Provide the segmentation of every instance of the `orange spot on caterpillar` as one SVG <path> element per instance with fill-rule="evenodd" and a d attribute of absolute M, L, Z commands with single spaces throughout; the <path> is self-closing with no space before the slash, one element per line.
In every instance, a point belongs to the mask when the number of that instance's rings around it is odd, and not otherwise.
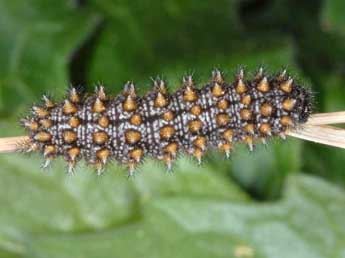
<path fill-rule="evenodd" d="M 230 121 L 230 116 L 228 114 L 224 113 L 221 113 L 217 115 L 216 118 L 216 122 L 218 126 L 223 126 L 227 125 Z"/>
<path fill-rule="evenodd" d="M 68 130 L 67 130 L 63 132 L 63 138 L 65 143 L 72 143 L 76 141 L 77 139 L 77 135 L 74 131 Z"/>
<path fill-rule="evenodd" d="M 34 137 L 34 139 L 40 142 L 46 142 L 51 140 L 52 136 L 50 133 L 42 131 L 42 132 L 37 133 Z"/>
<path fill-rule="evenodd" d="M 229 108 L 230 104 L 228 100 L 224 99 L 220 100 L 217 104 L 217 107 L 222 110 L 225 110 Z"/>
<path fill-rule="evenodd" d="M 98 131 L 100 132 L 95 132 L 93 135 L 93 140 L 96 144 L 101 145 L 108 141 L 109 137 L 107 133 L 103 131 Z"/>
<path fill-rule="evenodd" d="M 272 105 L 267 103 L 265 103 L 260 107 L 260 111 L 263 116 L 271 116 L 273 109 Z"/>
<path fill-rule="evenodd" d="M 199 132 L 201 129 L 203 125 L 201 121 L 198 119 L 197 119 L 190 121 L 188 124 L 188 125 L 190 132 L 195 133 Z"/>
<path fill-rule="evenodd" d="M 68 121 L 69 126 L 72 126 L 70 127 L 75 128 L 79 126 L 81 122 L 79 118 L 77 117 L 71 117 Z"/>
<path fill-rule="evenodd" d="M 174 135 L 175 131 L 174 127 L 170 126 L 167 126 L 163 127 L 160 131 L 160 135 L 162 139 L 169 139 Z"/>
<path fill-rule="evenodd" d="M 215 97 L 219 97 L 223 95 L 224 95 L 224 91 L 222 86 L 218 83 L 216 82 L 213 87 L 211 93 L 212 91 L 212 95 Z"/>
<path fill-rule="evenodd" d="M 92 111 L 93 109 L 93 112 L 98 113 L 104 112 L 106 109 L 106 108 L 103 103 L 102 100 L 101 101 L 98 97 L 94 103 Z"/>
<path fill-rule="evenodd" d="M 106 116 L 102 116 L 98 119 L 98 123 L 101 127 L 106 128 L 107 128 L 110 122 L 108 117 Z"/>
<path fill-rule="evenodd" d="M 130 123 L 133 125 L 139 126 L 142 122 L 142 118 L 141 115 L 137 114 L 133 114 L 130 118 Z"/>
<path fill-rule="evenodd" d="M 195 105 L 191 107 L 190 112 L 192 114 L 196 116 L 200 115 L 202 111 L 201 107 L 199 106 L 201 105 Z"/>
<path fill-rule="evenodd" d="M 129 130 L 125 132 L 125 136 L 126 142 L 130 144 L 134 144 L 140 141 L 141 139 L 141 133 L 139 131 L 133 130 Z"/>

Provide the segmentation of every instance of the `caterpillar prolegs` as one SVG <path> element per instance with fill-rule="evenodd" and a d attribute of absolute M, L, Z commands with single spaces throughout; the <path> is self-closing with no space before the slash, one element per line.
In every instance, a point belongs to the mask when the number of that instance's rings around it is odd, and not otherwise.
<path fill-rule="evenodd" d="M 152 90 L 143 96 L 138 96 L 133 82 L 127 82 L 121 94 L 108 97 L 103 86 L 97 86 L 94 95 L 83 94 L 73 87 L 69 89 L 66 98 L 58 103 L 43 95 L 43 105 L 32 107 L 32 114 L 21 121 L 28 131 L 31 142 L 24 147 L 30 151 L 40 151 L 46 160 L 45 167 L 55 158 L 61 156 L 68 162 L 69 172 L 73 172 L 78 161 L 84 159 L 89 164 L 94 166 L 99 174 L 111 159 L 127 165 L 131 174 L 146 155 L 164 161 L 169 169 L 179 152 L 191 154 L 200 162 L 205 152 L 210 148 L 214 147 L 219 149 L 229 156 L 234 144 L 241 142 L 247 144 L 251 151 L 258 140 L 265 142 L 268 137 L 275 136 L 285 137 L 285 131 L 307 121 L 311 111 L 311 95 L 309 91 L 298 84 L 285 71 L 272 76 L 268 75 L 260 68 L 252 78 L 245 78 L 243 68 L 236 74 L 232 82 L 226 82 L 222 72 L 217 69 L 212 72 L 211 80 L 202 87 L 196 87 L 191 75 L 183 77 L 182 86 L 173 93 L 169 93 L 165 81 L 158 78 L 153 81 Z"/>

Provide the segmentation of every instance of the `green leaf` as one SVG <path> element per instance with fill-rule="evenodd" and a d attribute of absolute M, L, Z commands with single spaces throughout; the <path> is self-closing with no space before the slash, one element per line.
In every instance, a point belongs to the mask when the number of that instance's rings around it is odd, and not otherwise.
<path fill-rule="evenodd" d="M 172 196 L 176 195 L 181 196 L 187 196 L 195 198 L 199 198 L 203 197 L 219 199 L 226 199 L 234 201 L 239 201 L 248 200 L 248 197 L 241 191 L 239 187 L 229 180 L 214 166 L 206 161 L 201 166 L 197 165 L 197 161 L 187 157 L 180 157 L 175 163 L 172 172 L 168 173 L 164 173 L 166 169 L 165 165 L 159 162 L 150 160 L 144 162 L 144 165 L 140 168 L 138 174 L 133 182 L 140 193 L 140 195 L 145 202 L 163 195 Z M 223 162 L 224 167 L 228 165 Z"/>
<path fill-rule="evenodd" d="M 0 214 L 0 249 L 15 253 L 24 253 L 28 251 L 26 244 L 38 235 L 49 234 L 81 234 L 85 232 L 99 231 L 134 223 L 141 217 L 142 207 L 159 197 L 168 196 L 187 196 L 191 198 L 206 198 L 233 201 L 243 201 L 248 200 L 247 196 L 235 185 L 207 165 L 200 167 L 196 163 L 185 158 L 179 159 L 172 174 L 164 173 L 165 167 L 152 161 L 146 161 L 135 178 L 127 179 L 127 173 L 126 169 L 115 164 L 111 165 L 103 176 L 97 177 L 95 172 L 84 166 L 79 167 L 75 176 L 66 175 L 66 169 L 64 161 L 57 161 L 47 173 L 43 173 L 39 168 L 42 161 L 37 154 L 30 158 L 16 154 L 2 154 L 0 158 L 0 204 L 3 210 Z"/>
<path fill-rule="evenodd" d="M 320 145 L 313 143 L 306 144 L 306 150 L 308 154 L 305 158 L 305 171 L 320 175 L 333 181 L 338 184 L 345 185 L 345 179 L 344 168 L 339 164 L 342 164 L 345 157 L 345 150 L 328 146 Z M 333 112 L 345 110 L 345 90 L 344 92 L 345 79 L 334 75 L 322 75 L 320 79 L 321 84 L 324 85 L 322 94 L 316 94 L 318 101 L 323 100 L 324 106 L 322 110 L 326 112 Z M 327 162 L 323 162 L 325 161 L 319 158 L 325 156 L 327 156 Z"/>
<path fill-rule="evenodd" d="M 206 59 L 214 53 L 217 55 L 232 51 L 233 42 L 237 37 L 240 28 L 235 11 L 237 1 L 220 0 L 214 5 L 194 0 L 182 1 L 134 1 L 130 3 L 126 1 L 118 1 L 100 0 L 91 3 L 104 14 L 106 23 L 102 32 L 98 39 L 99 43 L 96 47 L 94 57 L 90 66 L 89 82 L 101 81 L 109 85 L 115 85 L 115 89 L 119 89 L 125 80 L 133 80 L 137 81 L 148 80 L 149 76 L 161 75 L 165 66 L 173 67 L 178 61 L 189 65 L 189 69 L 199 69 L 197 57 Z M 219 63 L 209 62 L 211 68 Z M 222 40 L 217 40 L 222 34 Z"/>
<path fill-rule="evenodd" d="M 49 3 L 45 1 L 32 0 L 23 2 L 19 0 L 13 1 L 0 1 L 0 33 L 1 37 L 0 46 L 0 83 L 1 89 L 0 94 L 0 112 L 7 114 L 15 113 L 17 108 L 36 100 L 46 92 L 54 93 L 54 95 L 62 95 L 69 83 L 68 76 L 68 63 L 75 50 L 92 32 L 95 26 L 98 22 L 98 18 L 89 11 L 85 10 L 77 10 L 71 1 L 64 0 L 57 3 Z"/>
<path fill-rule="evenodd" d="M 336 32 L 340 32 L 341 34 L 345 35 L 345 15 L 344 17 L 345 2 L 341 0 L 325 0 L 324 3 L 322 14 L 322 22 L 325 29 L 328 30 Z"/>
<path fill-rule="evenodd" d="M 301 141 L 290 138 L 286 141 L 275 139 L 269 142 L 268 146 L 257 146 L 255 152 L 251 154 L 246 148 L 235 152 L 234 157 L 231 163 L 232 171 L 234 178 L 240 181 L 242 186 L 249 190 L 259 198 L 266 198 L 270 199 L 277 198 L 281 193 L 281 189 L 285 179 L 290 174 L 294 174 L 299 172 L 301 167 Z"/>
<path fill-rule="evenodd" d="M 289 178 L 286 192 L 283 200 L 276 203 L 266 204 L 250 204 L 207 199 L 193 199 L 186 197 L 168 197 L 153 201 L 146 205 L 143 217 L 137 222 L 114 229 L 100 232 L 88 232 L 81 234 L 58 234 L 42 235 L 34 239 L 30 245 L 30 257 L 61 257 L 62 252 L 64 257 L 105 257 L 109 255 L 125 257 L 232 257 L 299 257 L 304 258 L 343 257 L 345 250 L 344 246 L 345 228 L 343 222 L 343 210 L 345 206 L 345 192 L 319 179 L 311 177 L 298 176 Z M 239 256 L 246 253 L 248 256 Z"/>

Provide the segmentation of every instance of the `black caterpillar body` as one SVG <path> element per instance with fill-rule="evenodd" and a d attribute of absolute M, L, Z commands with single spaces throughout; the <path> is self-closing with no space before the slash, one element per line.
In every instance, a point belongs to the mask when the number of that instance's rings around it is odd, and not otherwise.
<path fill-rule="evenodd" d="M 40 151 L 46 159 L 45 167 L 54 157 L 63 156 L 69 165 L 69 172 L 72 172 L 77 162 L 82 159 L 95 166 L 99 174 L 110 159 L 114 159 L 127 165 L 131 174 L 146 154 L 165 161 L 169 169 L 178 152 L 184 152 L 194 155 L 200 163 L 202 156 L 209 147 L 215 147 L 229 155 L 234 143 L 245 142 L 252 151 L 254 143 L 258 140 L 264 141 L 268 137 L 277 135 L 284 137 L 287 130 L 307 121 L 311 111 L 311 95 L 309 91 L 295 83 L 293 79 L 287 76 L 285 71 L 275 76 L 266 76 L 261 68 L 250 80 L 245 79 L 243 69 L 239 72 L 231 83 L 226 83 L 220 70 L 213 70 L 211 81 L 199 90 L 195 86 L 191 75 L 183 78 L 182 86 L 175 92 L 169 95 L 165 81 L 158 79 L 153 81 L 153 90 L 141 97 L 136 94 L 133 83 L 129 82 L 125 84 L 122 94 L 115 97 L 108 97 L 103 86 L 97 86 L 95 94 L 89 96 L 80 94 L 75 88 L 71 88 L 66 99 L 60 103 L 56 103 L 44 96 L 44 105 L 31 108 L 33 115 L 22 120 L 23 124 L 29 131 L 30 143 L 25 146 L 29 151 L 33 150 Z"/>

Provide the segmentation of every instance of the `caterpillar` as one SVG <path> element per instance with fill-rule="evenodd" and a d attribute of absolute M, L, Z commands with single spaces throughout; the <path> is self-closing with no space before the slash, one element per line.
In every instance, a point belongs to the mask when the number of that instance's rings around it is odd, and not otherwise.
<path fill-rule="evenodd" d="M 112 97 L 107 95 L 104 86 L 96 86 L 95 94 L 83 94 L 76 88 L 69 88 L 66 98 L 58 103 L 43 95 L 43 105 L 32 106 L 31 115 L 21 120 L 22 124 L 28 131 L 30 143 L 25 145 L 25 150 L 41 152 L 46 160 L 43 167 L 47 167 L 54 158 L 61 156 L 68 162 L 68 173 L 73 173 L 77 162 L 83 159 L 89 164 L 94 166 L 99 175 L 111 159 L 128 166 L 130 176 L 146 155 L 164 161 L 169 170 L 178 153 L 187 153 L 193 155 L 200 163 L 202 157 L 209 148 L 217 148 L 229 156 L 234 144 L 241 142 L 247 144 L 251 152 L 255 143 L 260 140 L 264 143 L 268 137 L 279 136 L 284 138 L 286 130 L 294 128 L 307 121 L 311 112 L 312 104 L 310 91 L 296 83 L 292 77 L 288 76 L 285 70 L 273 76 L 267 75 L 261 67 L 252 78 L 246 79 L 243 68 L 238 72 L 230 84 L 225 81 L 223 72 L 217 69 L 213 70 L 211 80 L 201 88 L 196 87 L 192 75 L 183 77 L 182 86 L 173 93 L 169 95 L 166 81 L 159 78 L 153 80 L 153 89 L 143 96 L 138 96 L 133 82 L 127 82 L 121 94 Z"/>

